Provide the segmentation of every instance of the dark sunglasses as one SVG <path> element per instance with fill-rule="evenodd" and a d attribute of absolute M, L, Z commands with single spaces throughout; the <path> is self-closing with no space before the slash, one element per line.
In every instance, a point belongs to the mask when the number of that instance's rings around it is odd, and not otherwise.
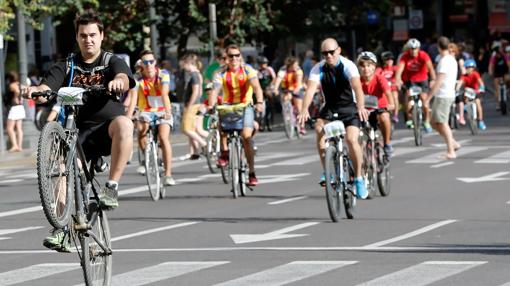
<path fill-rule="evenodd" d="M 237 57 L 237 58 L 241 56 L 240 52 L 239 54 L 228 54 L 228 57 L 231 58 Z"/>
<path fill-rule="evenodd" d="M 151 65 L 155 63 L 155 60 L 144 60 L 142 61 L 144 65 Z"/>
<path fill-rule="evenodd" d="M 338 48 L 334 48 L 336 49 L 325 51 L 321 51 L 322 56 L 326 57 L 328 55 L 333 55 L 334 53 Z"/>

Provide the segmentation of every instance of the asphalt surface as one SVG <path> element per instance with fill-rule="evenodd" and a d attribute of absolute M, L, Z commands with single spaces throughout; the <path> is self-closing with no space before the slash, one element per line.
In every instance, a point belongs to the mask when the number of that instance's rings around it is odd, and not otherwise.
<path fill-rule="evenodd" d="M 510 117 L 504 117 L 489 110 L 486 120 L 488 129 L 475 138 L 465 127 L 455 131 L 454 136 L 462 145 L 457 160 L 443 162 L 437 157 L 446 150 L 438 134 L 425 135 L 423 147 L 415 147 L 411 131 L 397 128 L 395 135 L 395 154 L 391 166 L 391 195 L 364 201 L 358 200 L 354 219 L 332 223 L 329 218 L 323 190 L 317 184 L 321 169 L 314 147 L 314 135 L 310 133 L 301 140 L 288 141 L 280 130 L 258 134 L 256 140 L 259 150 L 256 158 L 257 174 L 260 184 L 244 198 L 233 199 L 228 185 L 223 184 L 218 174 L 210 174 L 204 159 L 196 161 L 180 161 L 178 157 L 188 152 L 184 142 L 174 145 L 174 176 L 178 184 L 168 189 L 165 200 L 153 202 L 145 188 L 145 178 L 135 173 L 136 163 L 129 165 L 120 185 L 120 207 L 108 215 L 114 244 L 113 285 L 430 285 L 510 285 L 508 266 L 510 262 L 510 197 L 508 185 L 510 178 Z M 77 285 L 84 282 L 76 253 L 62 254 L 46 250 L 41 244 L 50 229 L 41 210 L 33 160 L 0 168 L 0 285 Z"/>

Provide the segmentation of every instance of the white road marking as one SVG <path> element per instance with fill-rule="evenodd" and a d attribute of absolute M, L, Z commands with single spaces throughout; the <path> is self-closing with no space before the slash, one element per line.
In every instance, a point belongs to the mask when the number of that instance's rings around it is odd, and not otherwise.
<path fill-rule="evenodd" d="M 3 217 L 11 216 L 21 214 L 27 213 L 34 212 L 42 210 L 42 206 L 33 206 L 35 207 L 30 207 L 16 210 L 1 212 L 0 213 L 0 218 Z"/>
<path fill-rule="evenodd" d="M 317 275 L 343 267 L 357 263 L 357 261 L 295 261 L 290 263 L 242 277 L 222 283 L 217 284 L 214 286 L 242 286 L 246 285 L 257 286 L 269 286 L 286 285 L 290 283 L 298 281 Z"/>
<path fill-rule="evenodd" d="M 396 140 L 392 140 L 392 144 L 396 144 L 409 142 L 414 140 L 414 137 L 403 137 L 405 138 L 401 138 Z"/>
<path fill-rule="evenodd" d="M 487 164 L 506 164 L 510 163 L 510 151 L 506 151 L 506 152 L 499 153 L 491 156 L 487 158 L 475 161 L 474 163 Z"/>
<path fill-rule="evenodd" d="M 506 176 L 504 175 L 510 174 L 510 172 L 497 172 L 497 173 L 486 175 L 481 177 L 469 178 L 465 177 L 461 178 L 458 178 L 456 179 L 466 183 L 476 183 L 480 182 L 497 181 L 510 180 L 510 178 L 499 178 L 502 176 Z"/>
<path fill-rule="evenodd" d="M 319 222 L 308 222 L 277 230 L 268 233 L 260 234 L 234 234 L 230 235 L 230 236 L 235 244 L 240 244 L 258 242 L 262 241 L 275 240 L 299 237 L 308 236 L 308 234 L 287 234 L 287 233 L 301 229 L 313 226 L 319 224 Z"/>
<path fill-rule="evenodd" d="M 312 154 L 314 155 L 303 156 L 301 155 L 300 157 L 287 160 L 278 162 L 271 165 L 278 166 L 299 165 L 304 165 L 313 162 L 319 162 L 319 156 L 316 154 Z"/>
<path fill-rule="evenodd" d="M 4 184 L 8 184 L 15 183 L 23 181 L 23 179 L 8 179 L 10 180 L 6 180 L 0 181 L 0 185 Z"/>
<path fill-rule="evenodd" d="M 419 229 L 393 238 L 378 242 L 367 245 L 364 247 L 370 248 L 379 247 L 399 241 L 407 239 L 424 233 L 449 224 L 456 222 L 458 220 L 444 220 L 425 227 Z"/>
<path fill-rule="evenodd" d="M 0 273 L 0 285 L 3 286 L 17 284 L 57 274 L 73 270 L 80 268 L 80 263 L 46 263 L 44 264 L 38 264 L 27 267 L 6 272 Z"/>
<path fill-rule="evenodd" d="M 401 156 L 412 153 L 421 152 L 428 150 L 430 149 L 426 147 L 395 147 L 394 149 L 394 153 L 392 157 L 396 157 Z"/>
<path fill-rule="evenodd" d="M 471 139 L 463 139 L 465 140 L 460 140 L 456 142 L 458 143 L 462 146 L 463 146 L 467 143 L 471 142 L 473 140 Z M 445 147 L 447 146 L 446 143 L 440 143 L 438 144 L 431 144 L 431 146 L 436 147 Z"/>
<path fill-rule="evenodd" d="M 258 176 L 259 181 L 258 183 L 260 184 L 275 183 L 293 181 L 302 179 L 299 177 L 302 177 L 310 175 L 310 173 L 298 173 L 296 174 L 288 174 L 268 175 L 262 175 Z"/>
<path fill-rule="evenodd" d="M 307 196 L 297 196 L 299 197 L 295 197 L 287 199 L 286 199 L 270 202 L 269 201 L 268 205 L 277 205 L 282 204 L 299 200 L 307 198 Z"/>
<path fill-rule="evenodd" d="M 42 226 L 31 226 L 29 227 L 14 229 L 0 229 L 0 236 L 21 232 L 33 230 L 39 229 L 44 227 Z M 0 240 L 3 240 L 10 239 L 10 237 L 0 237 Z"/>
<path fill-rule="evenodd" d="M 198 222 L 183 222 L 185 223 L 181 223 L 167 226 L 163 227 L 156 228 L 138 232 L 126 235 L 116 237 L 111 239 L 112 242 L 118 241 L 126 239 L 145 235 L 153 233 L 177 228 L 184 227 L 200 223 Z"/>
<path fill-rule="evenodd" d="M 377 286 L 381 285 L 404 286 L 410 285 L 417 286 L 424 286 L 468 270 L 474 267 L 487 263 L 487 261 L 429 261 L 416 265 L 401 270 L 358 285 L 359 286 Z"/>
<path fill-rule="evenodd" d="M 432 168 L 438 168 L 454 164 L 454 162 L 452 161 L 448 161 L 446 162 L 430 166 Z"/>
<path fill-rule="evenodd" d="M 406 163 L 428 164 L 435 164 L 440 163 L 444 161 L 445 160 L 440 157 L 445 154 L 445 150 L 441 152 L 435 153 L 419 158 L 408 161 Z M 486 147 L 475 147 L 469 146 L 467 147 L 463 147 L 459 150 L 456 152 L 457 158 L 458 158 L 467 154 L 481 151 L 489 149 Z"/>
<path fill-rule="evenodd" d="M 123 286 L 128 285 L 132 286 L 145 285 L 165 280 L 193 272 L 217 266 L 229 263 L 229 261 L 192 262 L 166 262 L 153 266 L 139 269 L 113 276 L 111 286 Z"/>

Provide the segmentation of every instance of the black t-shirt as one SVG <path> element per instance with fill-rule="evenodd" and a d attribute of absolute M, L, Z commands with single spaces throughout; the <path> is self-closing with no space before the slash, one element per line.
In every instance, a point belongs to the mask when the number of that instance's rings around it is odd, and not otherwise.
<path fill-rule="evenodd" d="M 191 98 L 192 94 L 192 86 L 195 85 L 199 85 L 199 93 L 201 90 L 200 73 L 195 71 L 196 72 L 190 72 L 192 73 L 186 72 L 185 75 L 183 97 L 183 102 L 184 102 L 186 106 L 189 102 Z M 197 99 L 197 101 L 200 97 L 200 93 Z M 191 103 L 195 105 L 196 102 Z"/>
<path fill-rule="evenodd" d="M 135 84 L 131 71 L 125 62 L 114 54 L 110 59 L 107 66 L 103 61 L 104 51 L 100 55 L 94 62 L 89 64 L 84 62 L 80 53 L 74 57 L 74 64 L 75 68 L 71 86 L 80 86 L 103 85 L 107 87 L 109 82 L 119 73 L 123 73 L 127 75 L 129 79 L 129 88 L 133 88 Z M 77 127 L 83 131 L 87 129 L 96 128 L 107 121 L 124 114 L 124 109 L 123 104 L 108 97 L 100 98 L 96 97 L 87 101 L 80 108 L 77 118 Z M 44 78 L 41 83 L 47 85 L 51 90 L 58 91 L 61 87 L 65 87 L 69 86 L 69 79 L 71 71 L 67 75 L 67 63 L 65 60 L 56 63 L 51 67 Z M 97 71 L 93 69 L 100 66 L 105 64 L 105 68 Z"/>

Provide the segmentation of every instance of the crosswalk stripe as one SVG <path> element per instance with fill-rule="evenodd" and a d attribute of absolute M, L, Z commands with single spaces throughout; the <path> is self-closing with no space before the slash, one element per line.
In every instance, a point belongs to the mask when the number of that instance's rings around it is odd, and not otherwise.
<path fill-rule="evenodd" d="M 121 286 L 128 285 L 133 286 L 144 285 L 168 279 L 189 273 L 229 263 L 228 261 L 211 261 L 209 262 L 166 262 L 153 266 L 139 269 L 117 275 L 112 278 L 111 286 Z"/>
<path fill-rule="evenodd" d="M 272 165 L 278 166 L 297 165 L 302 165 L 313 162 L 319 161 L 319 156 L 316 154 L 311 154 L 313 155 L 303 156 L 302 156 L 298 158 L 291 159 L 278 162 Z"/>
<path fill-rule="evenodd" d="M 393 153 L 392 157 L 404 156 L 403 155 L 429 150 L 429 148 L 425 147 L 421 148 L 417 147 L 395 147 L 394 150 L 394 155 Z"/>
<path fill-rule="evenodd" d="M 290 263 L 239 278 L 215 285 L 216 286 L 242 286 L 246 285 L 257 286 L 270 286 L 283 285 L 304 279 L 313 276 L 345 266 L 357 263 L 357 261 L 295 261 Z"/>
<path fill-rule="evenodd" d="M 465 271 L 477 266 L 487 263 L 487 261 L 429 261 L 406 268 L 401 270 L 375 279 L 358 285 L 359 286 L 376 286 L 383 285 L 402 286 L 407 285 L 420 286 L 427 285 Z"/>
<path fill-rule="evenodd" d="M 440 157 L 445 153 L 445 151 L 441 151 L 441 152 L 434 153 L 423 157 L 407 161 L 406 163 L 428 164 L 436 164 L 441 162 L 445 160 Z M 459 157 L 472 153 L 481 151 L 489 149 L 486 147 L 473 147 L 469 146 L 467 147 L 463 147 L 455 153 L 457 154 L 457 157 Z"/>
<path fill-rule="evenodd" d="M 73 270 L 80 268 L 79 263 L 46 263 L 44 264 L 38 264 L 27 267 L 6 272 L 0 274 L 0 286 L 4 286 L 16 284 L 38 279 L 49 276 Z"/>
<path fill-rule="evenodd" d="M 487 158 L 475 161 L 475 163 L 488 164 L 506 164 L 510 163 L 510 151 L 506 151 L 506 152 L 499 153 L 491 156 Z"/>

